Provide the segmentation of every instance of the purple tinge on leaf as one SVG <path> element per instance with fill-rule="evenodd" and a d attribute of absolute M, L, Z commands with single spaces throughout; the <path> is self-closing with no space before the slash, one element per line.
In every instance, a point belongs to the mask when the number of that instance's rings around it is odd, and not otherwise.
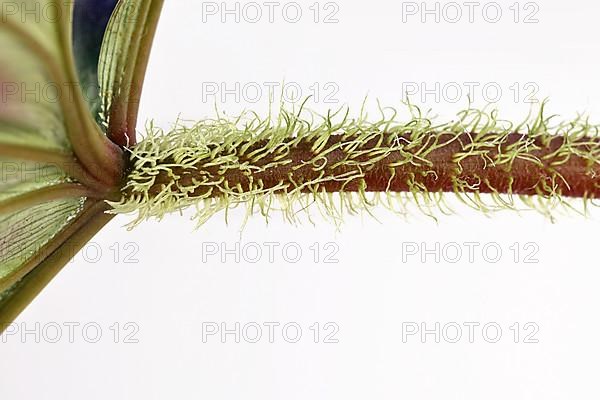
<path fill-rule="evenodd" d="M 74 5 L 73 22 L 73 46 L 75 59 L 79 74 L 80 81 L 93 114 L 97 117 L 100 107 L 100 103 L 98 85 L 98 64 L 103 37 L 110 18 L 119 0 L 76 0 Z"/>

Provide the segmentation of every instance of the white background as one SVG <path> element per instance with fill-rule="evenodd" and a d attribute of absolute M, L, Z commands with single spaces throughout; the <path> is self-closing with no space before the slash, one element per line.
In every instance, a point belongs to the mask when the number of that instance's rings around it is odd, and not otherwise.
<path fill-rule="evenodd" d="M 33 334 L 4 336 L 0 344 L 0 399 L 330 399 L 439 399 L 591 399 L 600 396 L 598 384 L 600 345 L 598 340 L 599 268 L 597 261 L 598 211 L 586 218 L 575 215 L 559 216 L 554 224 L 538 214 L 505 212 L 487 217 L 458 205 L 455 215 L 434 221 L 418 213 L 404 219 L 380 209 L 377 220 L 369 216 L 348 216 L 341 230 L 322 220 L 291 227 L 275 215 L 268 226 L 256 216 L 241 234 L 242 213 L 233 212 L 227 227 L 221 214 L 196 231 L 188 216 L 173 215 L 159 223 L 147 222 L 130 232 L 123 227 L 132 217 L 119 216 L 51 284 L 17 321 L 18 329 L 42 330 L 39 344 Z M 310 107 L 319 113 L 346 104 L 357 114 L 366 94 L 373 112 L 376 98 L 386 105 L 399 107 L 407 82 L 431 87 L 470 82 L 502 88 L 503 94 L 497 104 L 504 117 L 521 121 L 530 109 L 523 92 L 515 99 L 514 85 L 536 84 L 539 99 L 550 97 L 549 111 L 567 119 L 582 111 L 600 118 L 600 44 L 597 39 L 597 1 L 538 1 L 537 23 L 522 23 L 533 7 L 518 3 L 522 13 L 517 24 L 512 1 L 499 3 L 504 15 L 499 23 L 486 22 L 479 5 L 470 24 L 466 6 L 462 20 L 454 24 L 430 15 L 423 24 L 420 15 L 403 17 L 403 3 L 389 0 L 338 1 L 337 24 L 315 23 L 312 2 L 300 2 L 304 18 L 296 24 L 286 21 L 278 7 L 271 24 L 266 14 L 259 23 L 203 15 L 203 2 L 180 0 L 166 3 L 149 68 L 139 127 L 150 117 L 166 128 L 180 115 L 193 119 L 214 116 L 214 107 L 233 115 L 248 107 L 264 114 L 268 107 L 268 87 L 257 105 L 232 96 L 206 98 L 206 86 L 223 83 L 229 87 L 291 81 L 309 94 L 312 87 L 334 83 L 339 103 L 311 102 Z M 272 344 L 266 326 L 259 344 L 215 335 L 202 340 L 206 322 L 239 324 L 279 322 Z M 451 344 L 455 331 L 449 329 L 436 344 L 434 335 L 402 337 L 405 324 L 463 324 L 463 338 Z M 245 257 L 208 255 L 203 251 L 213 243 L 233 249 L 239 241 L 241 248 L 256 242 L 265 254 L 257 264 Z M 411 243 L 429 248 L 460 247 L 465 253 L 457 263 L 403 253 Z M 428 95 L 424 106 L 447 118 L 468 105 L 466 95 L 456 102 Z M 288 343 L 280 329 L 285 323 L 297 323 L 304 333 L 298 343 Z M 481 326 L 491 323 L 503 328 L 499 343 L 489 343 L 495 331 L 484 337 Z M 500 260 L 494 264 L 481 253 L 484 245 L 502 249 Z M 302 249 L 302 258 L 295 264 L 281 252 L 284 245 Z M 323 343 L 327 322 L 339 327 L 334 343 Z M 99 343 L 88 343 L 95 331 L 81 332 L 84 324 L 102 327 Z M 534 343 L 525 343 L 526 323 L 539 328 Z M 49 342 L 53 324 L 61 325 L 63 337 L 55 344 Z M 480 323 L 471 344 L 465 322 Z M 80 323 L 70 344 L 65 323 Z M 479 243 L 471 263 L 465 242 Z M 270 263 L 266 242 L 279 244 Z M 474 100 L 480 107 L 486 104 L 482 91 L 475 91 Z M 314 343 L 314 323 L 321 323 L 320 343 Z M 136 343 L 124 343 L 134 326 Z M 510 327 L 520 323 L 518 344 Z M 537 250 L 530 264 L 525 261 L 532 248 Z M 115 344 L 114 323 L 121 324 Z M 423 105 L 420 92 L 411 99 Z M 333 263 L 324 262 L 334 248 Z M 515 260 L 514 243 L 522 249 Z M 315 260 L 314 243 L 321 249 Z"/>

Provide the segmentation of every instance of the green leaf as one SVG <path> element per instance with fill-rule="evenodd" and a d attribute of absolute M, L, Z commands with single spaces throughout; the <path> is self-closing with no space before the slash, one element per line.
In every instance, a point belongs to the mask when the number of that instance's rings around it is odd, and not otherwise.
<path fill-rule="evenodd" d="M 92 115 L 82 94 L 72 48 L 72 3 L 59 0 L 32 0 L 12 1 L 0 0 L 0 323 L 9 323 L 66 263 L 112 216 L 104 214 L 107 208 L 105 200 L 119 190 L 125 168 L 123 150 L 107 137 Z M 143 78 L 134 76 L 142 70 L 135 66 L 131 76 L 127 71 L 129 64 L 116 63 L 108 56 L 103 62 L 114 66 L 114 83 L 119 86 L 126 75 L 129 81 L 141 82 Z M 134 60 L 143 60 L 144 46 L 149 46 L 150 40 L 142 36 L 152 25 L 141 20 L 144 29 L 133 28 L 131 38 L 139 42 Z M 129 43 L 120 42 L 113 45 L 113 54 L 123 60 L 130 49 Z M 140 9 L 156 12 L 155 6 L 139 1 Z M 127 108 L 128 116 L 137 113 L 136 105 Z M 122 8 L 128 1 L 121 0 L 118 6 Z M 120 92 L 115 85 L 111 91 Z M 117 102 L 121 99 L 117 96 L 112 99 Z M 139 61 L 136 66 L 146 63 Z"/>
<path fill-rule="evenodd" d="M 0 142 L 28 149 L 51 151 L 62 154 L 65 163 L 74 163 L 97 181 L 89 180 L 88 184 L 104 183 L 107 187 L 120 181 L 123 165 L 121 150 L 106 138 L 90 113 L 79 86 L 72 51 L 71 29 L 72 3 L 55 0 L 25 0 L 17 2 L 0 0 L 0 49 L 0 82 L 2 86 L 0 118 Z M 11 156 L 6 151 L 1 155 Z"/>
<path fill-rule="evenodd" d="M 136 144 L 135 130 L 140 99 L 151 46 L 164 0 L 121 0 L 117 6 L 109 22 L 100 56 L 99 69 L 103 114 L 107 128 L 107 134 L 114 142 L 124 146 Z"/>
<path fill-rule="evenodd" d="M 114 217 L 104 213 L 107 207 L 103 202 L 89 202 L 84 205 L 80 214 L 58 235 L 37 252 L 37 257 L 31 259 L 25 266 L 29 272 L 0 294 L 0 335 L 7 327 L 46 286 L 69 261 L 75 253 L 81 249 L 95 234 Z"/>
<path fill-rule="evenodd" d="M 83 200 L 77 199 L 57 200 L 42 204 L 6 215 L 0 216 L 0 250 L 1 254 L 0 275 L 0 289 L 6 290 L 26 274 L 22 266 L 38 256 L 38 252 L 81 211 Z"/>
<path fill-rule="evenodd" d="M 39 252 L 75 219 L 82 210 L 88 190 L 86 186 L 73 183 L 76 177 L 92 186 L 100 186 L 77 158 L 76 151 L 92 141 L 85 139 L 84 121 L 77 109 L 77 95 L 67 98 L 64 89 L 77 89 L 69 71 L 68 62 L 64 56 L 64 41 L 69 31 L 64 23 L 68 9 L 52 1 L 1 1 L 0 37 L 0 144 L 0 296 L 8 299 L 7 293 L 19 293 L 13 287 L 43 260 Z M 41 9 L 57 11 L 55 22 L 50 21 L 47 14 L 41 15 Z"/>

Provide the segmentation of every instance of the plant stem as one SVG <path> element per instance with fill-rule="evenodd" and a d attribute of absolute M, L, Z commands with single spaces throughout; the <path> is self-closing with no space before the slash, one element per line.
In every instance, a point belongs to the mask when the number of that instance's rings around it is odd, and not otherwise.
<path fill-rule="evenodd" d="M 598 140 L 584 137 L 574 140 L 559 136 L 539 135 L 535 137 L 514 133 L 483 142 L 475 133 L 430 133 L 420 138 L 418 146 L 410 146 L 413 141 L 410 136 L 384 133 L 356 146 L 356 136 L 331 135 L 322 150 L 314 152 L 315 140 L 306 139 L 292 146 L 283 160 L 278 152 L 272 152 L 256 160 L 252 153 L 267 146 L 267 142 L 258 142 L 245 149 L 247 143 L 241 142 L 235 148 L 223 149 L 220 157 L 234 158 L 236 163 L 215 165 L 216 156 L 189 167 L 171 167 L 177 163 L 173 159 L 163 162 L 171 168 L 159 172 L 148 192 L 151 197 L 159 195 L 168 186 L 186 193 L 190 197 L 222 196 L 229 191 L 243 193 L 260 187 L 263 191 L 272 190 L 276 193 L 286 193 L 295 189 L 304 192 L 432 192 L 487 193 L 595 198 L 600 196 L 600 165 L 598 161 L 600 145 Z M 390 151 L 378 154 L 377 150 L 383 146 Z M 393 142 L 406 144 L 394 147 Z"/>

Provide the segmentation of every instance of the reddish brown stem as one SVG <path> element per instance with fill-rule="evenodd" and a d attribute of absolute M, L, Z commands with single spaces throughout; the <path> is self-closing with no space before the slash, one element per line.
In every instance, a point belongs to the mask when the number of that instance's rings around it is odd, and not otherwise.
<path fill-rule="evenodd" d="M 262 181 L 262 188 L 269 189 L 285 183 L 293 183 L 294 188 L 306 182 L 312 182 L 324 176 L 346 176 L 351 173 L 362 174 L 360 179 L 349 180 L 331 180 L 318 184 L 318 191 L 337 192 L 354 192 L 363 190 L 367 192 L 403 192 L 414 191 L 416 187 L 428 192 L 457 192 L 506 193 L 518 195 L 560 195 L 566 197 L 600 198 L 600 165 L 591 157 L 600 147 L 600 142 L 594 138 L 569 139 L 559 136 L 542 136 L 530 137 L 516 133 L 503 136 L 500 142 L 486 147 L 485 151 L 465 156 L 476 134 L 430 133 L 421 141 L 424 145 L 390 152 L 385 157 L 360 168 L 354 163 L 348 162 L 349 154 L 340 143 L 351 143 L 355 138 L 335 134 L 329 138 L 325 148 L 336 148 L 322 158 L 317 165 L 304 163 L 314 158 L 313 141 L 305 140 L 291 147 L 286 159 L 291 160 L 288 164 L 274 168 L 262 168 L 274 162 L 274 156 L 266 156 L 257 161 L 251 159 L 252 150 L 264 147 L 266 143 L 256 143 L 246 151 L 230 149 L 237 157 L 239 164 L 249 163 L 265 170 L 251 174 L 236 168 L 223 171 L 220 167 L 198 164 L 193 168 L 174 167 L 175 187 L 190 187 L 196 181 L 211 177 L 223 177 L 229 188 L 240 187 L 244 190 L 249 190 L 251 182 Z M 150 196 L 158 194 L 167 184 L 173 183 L 173 176 L 160 172 L 149 192 Z M 409 135 L 383 134 L 383 143 L 388 144 L 399 139 L 410 143 Z M 515 145 L 521 144 L 528 140 L 529 148 L 520 151 L 512 161 L 501 161 L 503 156 L 515 153 Z M 361 152 L 375 149 L 382 143 L 379 138 L 374 138 L 360 146 Z M 202 185 L 189 195 L 195 197 L 206 195 L 210 189 Z M 419 151 L 425 155 L 419 158 L 419 162 L 404 162 L 407 153 L 417 156 Z M 369 155 L 351 157 L 353 162 L 367 162 Z M 219 196 L 218 192 L 212 191 L 210 195 Z M 576 147 L 577 151 L 565 151 Z M 302 191 L 315 190 L 307 187 Z M 423 153 L 423 149 L 431 150 Z"/>

